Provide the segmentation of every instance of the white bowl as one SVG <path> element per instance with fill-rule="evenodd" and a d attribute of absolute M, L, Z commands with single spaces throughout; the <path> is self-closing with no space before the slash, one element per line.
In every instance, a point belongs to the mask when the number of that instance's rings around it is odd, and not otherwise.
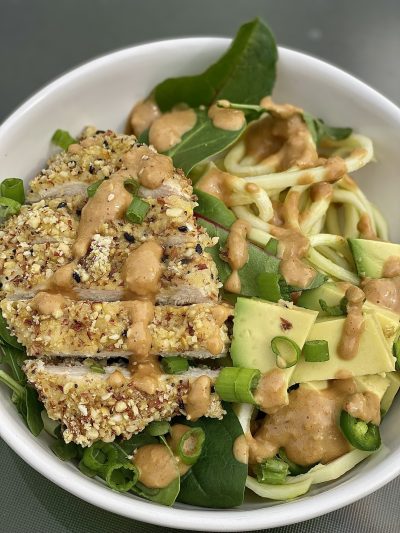
<path fill-rule="evenodd" d="M 102 129 L 110 128 L 122 131 L 129 111 L 135 101 L 146 95 L 155 84 L 167 77 L 199 72 L 220 56 L 229 44 L 229 40 L 218 38 L 189 38 L 145 44 L 116 52 L 90 62 L 66 74 L 41 90 L 18 109 L 0 128 L 0 178 L 19 176 L 28 181 L 44 164 L 50 150 L 50 138 L 55 129 L 64 128 L 77 135 L 85 125 L 92 124 Z M 51 453 L 45 434 L 36 439 L 29 433 L 10 400 L 7 389 L 0 387 L 0 435 L 30 465 L 56 484 L 88 502 L 123 516 L 168 527 L 209 531 L 239 531 L 275 527 L 306 520 L 342 507 L 372 492 L 391 480 L 400 472 L 400 416 L 395 407 L 385 418 L 382 429 L 382 437 L 386 447 L 359 465 L 341 479 L 312 489 L 310 493 L 300 499 L 286 503 L 274 503 L 248 496 L 240 508 L 225 510 L 202 509 L 178 504 L 173 508 L 168 508 L 127 495 L 113 492 L 97 481 L 83 476 L 73 465 L 62 462 Z M 351 126 L 374 139 L 377 161 L 356 174 L 363 189 L 383 211 L 390 222 L 392 239 L 400 239 L 398 199 L 398 134 L 400 127 L 400 109 L 365 84 L 331 65 L 301 53 L 281 48 L 280 53 L 278 80 L 274 93 L 276 101 L 292 102 L 323 118 L 332 125 Z"/>

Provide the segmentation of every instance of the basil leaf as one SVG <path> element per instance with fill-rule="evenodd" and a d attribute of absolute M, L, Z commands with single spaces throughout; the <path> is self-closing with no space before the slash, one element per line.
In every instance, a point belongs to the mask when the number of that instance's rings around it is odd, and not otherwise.
<path fill-rule="evenodd" d="M 322 119 L 315 118 L 310 114 L 304 111 L 303 115 L 303 119 L 307 126 L 316 145 L 320 143 L 323 138 L 328 138 L 332 140 L 344 140 L 352 134 L 352 128 L 347 128 L 333 127 L 326 125 Z"/>
<path fill-rule="evenodd" d="M 210 220 L 227 228 L 228 228 L 235 222 L 236 218 L 232 210 L 227 207 L 224 202 L 216 197 L 201 190 L 195 188 L 193 193 L 197 196 L 198 202 L 198 206 L 196 206 L 194 210 L 196 214 Z"/>
<path fill-rule="evenodd" d="M 182 136 L 182 141 L 165 153 L 170 156 L 173 160 L 175 167 L 182 168 L 186 174 L 198 163 L 224 150 L 236 141 L 240 136 L 244 130 L 245 126 L 239 130 L 233 131 L 221 129 L 214 126 L 211 119 L 208 117 L 207 110 L 200 109 L 195 110 L 197 117 L 197 121 L 194 127 Z"/>
<path fill-rule="evenodd" d="M 258 102 L 262 97 L 271 93 L 274 85 L 276 74 L 277 50 L 275 40 L 268 26 L 261 19 L 258 18 L 242 25 L 227 52 L 215 63 L 200 75 L 179 77 L 168 79 L 156 86 L 154 93 L 155 100 L 162 111 L 168 111 L 175 105 L 183 102 L 193 107 L 201 105 L 209 105 L 216 99 L 226 99 L 241 103 L 251 103 Z"/>
<path fill-rule="evenodd" d="M 178 419 L 177 422 L 194 427 L 201 427 L 205 434 L 205 439 L 200 457 L 181 481 L 181 489 L 177 500 L 183 503 L 205 507 L 220 508 L 228 508 L 240 505 L 243 501 L 245 482 L 247 474 L 247 465 L 237 461 L 233 454 L 233 446 L 236 438 L 243 434 L 241 426 L 230 404 L 224 404 L 226 414 L 222 420 L 202 418 L 195 422 L 191 422 L 184 419 Z"/>
<path fill-rule="evenodd" d="M 279 260 L 275 257 L 268 254 L 262 249 L 252 243 L 248 243 L 249 260 L 245 266 L 239 270 L 239 275 L 241 282 L 241 296 L 258 296 L 258 291 L 257 278 L 260 273 L 265 272 L 278 273 L 279 267 Z M 219 244 L 212 248 L 207 249 L 215 262 L 217 267 L 220 280 L 223 284 L 232 272 L 231 268 L 228 263 L 222 260 L 220 256 L 220 250 L 225 247 L 229 232 L 225 229 L 202 217 L 198 216 L 197 220 L 200 225 L 205 228 L 209 236 L 219 238 Z"/>

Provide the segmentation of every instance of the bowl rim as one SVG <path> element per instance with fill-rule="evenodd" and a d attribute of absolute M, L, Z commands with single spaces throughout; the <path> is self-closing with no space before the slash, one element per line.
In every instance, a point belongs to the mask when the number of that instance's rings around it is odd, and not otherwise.
<path fill-rule="evenodd" d="M 284 502 L 265 508 L 246 510 L 239 509 L 217 510 L 206 508 L 167 508 L 145 500 L 126 498 L 102 485 L 82 476 L 77 469 L 70 469 L 56 457 L 49 459 L 48 451 L 43 448 L 22 424 L 15 424 L 15 416 L 0 404 L 0 436 L 23 460 L 45 477 L 63 489 L 93 505 L 129 518 L 161 526 L 191 530 L 214 531 L 247 531 L 287 525 L 304 521 L 341 508 L 366 496 L 392 480 L 400 473 L 400 446 L 385 456 L 378 464 L 372 466 L 368 472 L 362 473 L 319 494 L 289 502 Z M 182 45 L 182 41 L 198 46 L 203 42 L 216 45 L 229 44 L 230 39 L 219 37 L 187 37 L 154 41 L 128 47 L 91 59 L 59 76 L 36 92 L 7 117 L 0 127 L 0 138 L 19 121 L 22 116 L 53 92 L 61 89 L 64 84 L 109 64 L 116 60 L 144 50 L 158 49 L 161 44 Z M 374 105 L 396 116 L 400 126 L 400 109 L 386 97 L 362 81 L 332 64 L 308 54 L 285 47 L 279 47 L 279 54 L 290 61 L 301 60 L 322 74 L 340 81 L 347 87 L 357 89 L 376 101 Z M 35 443 L 35 452 L 32 453 L 32 439 Z"/>

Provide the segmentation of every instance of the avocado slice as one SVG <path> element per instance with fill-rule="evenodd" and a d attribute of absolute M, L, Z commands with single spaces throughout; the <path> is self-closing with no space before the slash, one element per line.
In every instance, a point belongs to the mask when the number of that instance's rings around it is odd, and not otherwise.
<path fill-rule="evenodd" d="M 380 241 L 350 238 L 348 242 L 354 258 L 354 259 L 359 277 L 379 278 L 383 278 L 383 270 L 385 261 L 391 257 L 396 256 L 400 256 L 400 245 L 398 244 Z"/>
<path fill-rule="evenodd" d="M 231 355 L 234 366 L 258 369 L 263 373 L 276 368 L 276 357 L 271 348 L 271 340 L 277 336 L 284 336 L 296 343 L 301 349 L 317 317 L 317 313 L 311 310 L 303 309 L 290 304 L 286 306 L 255 299 L 238 298 L 235 309 L 233 336 L 231 347 Z M 288 383 L 295 367 L 291 367 L 284 370 Z"/>
<path fill-rule="evenodd" d="M 383 374 L 376 374 L 374 375 L 356 376 L 354 379 L 357 388 L 357 392 L 363 392 L 367 391 L 374 392 L 381 400 L 384 396 L 390 385 L 389 379 Z M 323 390 L 327 388 L 329 384 L 329 380 L 322 380 L 320 381 L 314 381 L 302 383 L 301 382 L 300 387 L 309 389 L 317 391 Z"/>
<path fill-rule="evenodd" d="M 329 361 L 314 363 L 306 362 L 302 355 L 291 378 L 290 384 L 319 380 L 335 379 L 346 376 L 360 376 L 395 371 L 395 361 L 389 345 L 384 336 L 378 319 L 374 313 L 366 313 L 365 318 L 365 329 L 361 337 L 359 349 L 357 356 L 350 360 L 344 360 L 339 357 L 337 350 L 341 337 L 345 318 L 334 318 L 326 320 L 317 321 L 312 328 L 307 340 L 313 340 L 324 339 L 328 341 L 330 356 Z"/>
<path fill-rule="evenodd" d="M 391 372 L 386 374 L 386 378 L 389 383 L 389 385 L 381 401 L 381 410 L 383 415 L 385 415 L 391 406 L 396 395 L 400 387 L 400 372 Z"/>
<path fill-rule="evenodd" d="M 297 301 L 297 305 L 310 309 L 313 309 L 319 312 L 319 317 L 325 317 L 328 315 L 321 308 L 319 302 L 320 299 L 324 300 L 328 306 L 338 305 L 345 294 L 346 288 L 350 284 L 329 282 L 315 289 L 303 292 Z M 377 305 L 366 300 L 364 304 L 363 308 L 366 313 L 375 313 L 381 325 L 385 337 L 390 347 L 392 346 L 395 337 L 400 325 L 400 315 L 389 309 Z"/>

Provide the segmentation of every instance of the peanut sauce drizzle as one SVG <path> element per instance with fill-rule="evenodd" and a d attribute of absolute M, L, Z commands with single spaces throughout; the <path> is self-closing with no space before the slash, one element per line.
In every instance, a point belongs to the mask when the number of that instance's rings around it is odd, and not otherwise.
<path fill-rule="evenodd" d="M 230 275 L 224 284 L 224 288 L 228 291 L 233 293 L 240 294 L 241 290 L 241 282 L 238 271 L 245 266 L 249 258 L 248 250 L 247 235 L 251 228 L 251 226 L 246 220 L 237 219 L 231 226 L 227 240 L 226 247 L 227 259 L 232 271 Z"/>
<path fill-rule="evenodd" d="M 134 134 L 138 136 L 148 129 L 151 125 L 161 114 L 160 110 L 155 102 L 152 98 L 145 99 L 147 100 L 140 101 L 133 107 L 130 118 L 130 125 Z"/>
<path fill-rule="evenodd" d="M 220 107 L 216 104 L 213 104 L 208 111 L 208 115 L 212 122 L 215 127 L 218 128 L 229 131 L 236 131 L 241 129 L 245 125 L 246 121 L 243 111 L 226 107 Z M 220 100 L 219 104 L 229 106 L 229 102 L 225 100 Z"/>
<path fill-rule="evenodd" d="M 359 221 L 357 225 L 357 228 L 360 234 L 360 238 L 371 240 L 379 240 L 376 233 L 373 229 L 370 217 L 367 213 L 363 213 L 360 217 Z"/>
<path fill-rule="evenodd" d="M 342 359 L 347 360 L 353 359 L 357 355 L 361 337 L 365 327 L 362 307 L 365 300 L 365 295 L 362 289 L 355 286 L 350 286 L 346 291 L 345 296 L 348 300 L 347 307 L 347 315 L 343 327 L 342 335 L 338 347 L 338 354 Z"/>
<path fill-rule="evenodd" d="M 181 142 L 183 135 L 194 127 L 197 120 L 197 116 L 193 109 L 179 109 L 163 114 L 154 120 L 150 127 L 149 134 L 149 142 L 160 152 L 166 152 L 177 144 Z"/>
<path fill-rule="evenodd" d="M 368 301 L 392 310 L 395 312 L 400 314 L 400 256 L 391 256 L 385 261 L 382 273 L 383 277 L 380 279 L 366 279 L 362 281 L 361 285 Z"/>

